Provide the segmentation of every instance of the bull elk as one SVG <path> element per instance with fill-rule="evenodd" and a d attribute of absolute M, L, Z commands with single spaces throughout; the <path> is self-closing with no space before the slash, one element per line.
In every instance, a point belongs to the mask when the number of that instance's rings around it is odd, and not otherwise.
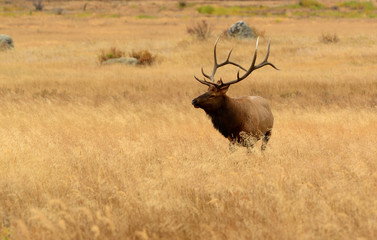
<path fill-rule="evenodd" d="M 271 135 L 271 131 L 273 126 L 274 118 L 267 100 L 259 96 L 246 96 L 235 98 L 227 96 L 226 93 L 230 85 L 240 82 L 250 75 L 253 71 L 263 67 L 269 65 L 278 70 L 272 63 L 268 62 L 271 41 L 269 41 L 267 53 L 265 58 L 260 64 L 255 65 L 257 54 L 258 44 L 259 38 L 257 39 L 255 51 L 251 65 L 248 69 L 243 68 L 242 66 L 234 62 L 230 61 L 231 49 L 225 61 L 221 63 L 217 63 L 216 48 L 220 36 L 214 46 L 214 66 L 211 75 L 208 75 L 201 69 L 204 79 L 202 80 L 194 76 L 197 81 L 209 87 L 206 92 L 193 100 L 192 103 L 195 108 L 202 108 L 211 119 L 214 127 L 225 137 L 230 141 L 230 148 L 235 144 L 240 145 L 251 149 L 256 142 L 263 137 L 261 150 L 265 150 Z M 218 68 L 226 65 L 233 65 L 238 67 L 237 78 L 233 80 L 224 83 L 221 78 L 215 83 L 215 74 Z M 240 77 L 240 69 L 246 72 Z"/>

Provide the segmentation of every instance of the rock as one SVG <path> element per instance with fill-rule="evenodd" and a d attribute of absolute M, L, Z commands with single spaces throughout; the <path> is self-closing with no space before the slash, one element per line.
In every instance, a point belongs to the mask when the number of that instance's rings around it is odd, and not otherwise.
<path fill-rule="evenodd" d="M 229 37 L 240 38 L 242 39 L 247 38 L 255 38 L 255 36 L 254 32 L 248 25 L 248 24 L 243 21 L 238 21 L 238 22 L 234 24 L 228 29 L 227 34 Z"/>
<path fill-rule="evenodd" d="M 57 8 L 53 9 L 53 12 L 58 15 L 62 15 L 64 13 L 64 9 L 59 7 L 60 8 Z"/>
<path fill-rule="evenodd" d="M 109 59 L 103 62 L 102 64 L 105 65 L 116 64 L 116 63 L 128 65 L 134 66 L 137 65 L 138 61 L 136 58 L 128 57 L 122 57 L 118 58 L 115 58 Z"/>
<path fill-rule="evenodd" d="M 7 35 L 0 35 L 0 49 L 7 49 L 14 48 L 14 46 L 13 41 L 11 37 Z"/>

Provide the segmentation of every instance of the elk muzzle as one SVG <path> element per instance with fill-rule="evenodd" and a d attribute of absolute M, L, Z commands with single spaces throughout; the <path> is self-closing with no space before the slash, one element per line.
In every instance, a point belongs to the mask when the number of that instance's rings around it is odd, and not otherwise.
<path fill-rule="evenodd" d="M 196 98 L 192 100 L 192 104 L 195 108 L 199 108 L 198 103 L 198 99 Z"/>

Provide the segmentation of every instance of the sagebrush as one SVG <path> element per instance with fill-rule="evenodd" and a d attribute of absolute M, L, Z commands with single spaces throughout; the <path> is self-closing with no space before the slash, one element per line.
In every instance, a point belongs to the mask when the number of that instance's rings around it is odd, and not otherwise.
<path fill-rule="evenodd" d="M 187 33 L 188 33 L 198 39 L 203 40 L 204 40 L 210 37 L 212 33 L 212 29 L 211 25 L 205 20 L 201 20 L 203 21 L 199 22 L 187 27 Z"/>
<path fill-rule="evenodd" d="M 125 56 L 125 52 L 121 50 L 116 47 L 112 47 L 112 48 L 106 50 L 102 49 L 100 54 L 98 56 L 98 60 L 100 64 L 101 64 L 106 61 L 110 59 L 123 57 Z"/>
<path fill-rule="evenodd" d="M 147 50 L 140 50 L 136 51 L 134 50 L 130 53 L 130 57 L 136 58 L 138 60 L 138 64 L 141 65 L 150 65 L 154 63 L 156 59 L 156 56 L 155 56 L 150 52 Z"/>
<path fill-rule="evenodd" d="M 335 43 L 339 42 L 339 38 L 337 34 L 335 33 L 322 33 L 321 37 L 320 38 L 321 42 L 328 44 L 329 43 Z"/>

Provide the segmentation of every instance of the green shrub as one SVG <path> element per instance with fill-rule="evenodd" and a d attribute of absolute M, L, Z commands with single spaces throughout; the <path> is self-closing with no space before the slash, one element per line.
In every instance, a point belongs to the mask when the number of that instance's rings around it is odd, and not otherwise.
<path fill-rule="evenodd" d="M 202 14 L 210 14 L 214 13 L 215 9 L 215 8 L 209 5 L 205 5 L 207 6 L 201 6 L 197 8 L 197 11 Z"/>
<path fill-rule="evenodd" d="M 355 10 L 373 10 L 374 8 L 374 6 L 372 2 L 366 1 L 362 2 L 354 1 L 348 1 L 346 2 L 340 3 L 339 6 L 344 7 L 346 7 Z"/>
<path fill-rule="evenodd" d="M 202 6 L 197 8 L 197 12 L 204 14 L 210 14 L 218 16 L 227 16 L 232 15 L 243 16 L 247 16 L 264 13 L 264 12 L 273 9 L 262 5 L 256 6 L 251 5 L 253 6 L 215 6 L 217 7 L 209 6 Z"/>
<path fill-rule="evenodd" d="M 141 15 L 137 15 L 136 18 L 141 19 L 155 19 L 159 17 L 155 16 L 142 14 Z"/>
<path fill-rule="evenodd" d="M 3 227 L 1 231 L 0 232 L 0 239 L 3 240 L 9 240 L 13 239 L 12 236 L 10 229 L 6 227 Z"/>
<path fill-rule="evenodd" d="M 321 4 L 316 0 L 300 0 L 299 3 L 299 4 L 301 7 L 305 7 L 315 9 L 319 9 L 323 8 L 323 5 Z"/>
<path fill-rule="evenodd" d="M 284 5 L 281 7 L 288 9 L 297 9 L 301 7 L 299 4 L 287 4 L 289 5 Z"/>

